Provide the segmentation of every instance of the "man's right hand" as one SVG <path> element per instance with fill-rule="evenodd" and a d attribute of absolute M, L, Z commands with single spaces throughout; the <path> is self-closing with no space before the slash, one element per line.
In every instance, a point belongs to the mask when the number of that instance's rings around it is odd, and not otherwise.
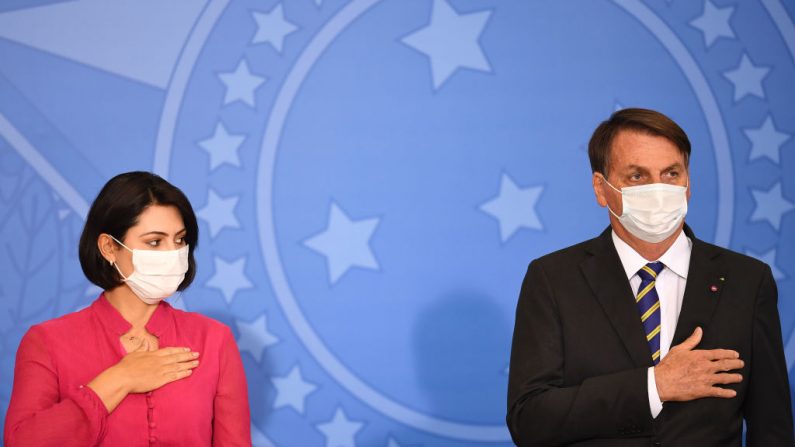
<path fill-rule="evenodd" d="M 736 396 L 736 391 L 716 386 L 742 382 L 741 374 L 728 372 L 743 368 L 744 362 L 739 357 L 739 353 L 735 351 L 722 349 L 706 350 L 694 350 L 702 338 L 703 330 L 698 326 L 689 338 L 671 349 L 665 357 L 654 369 L 655 379 L 658 392 L 661 401 L 688 401 L 706 397 L 732 398 Z"/>

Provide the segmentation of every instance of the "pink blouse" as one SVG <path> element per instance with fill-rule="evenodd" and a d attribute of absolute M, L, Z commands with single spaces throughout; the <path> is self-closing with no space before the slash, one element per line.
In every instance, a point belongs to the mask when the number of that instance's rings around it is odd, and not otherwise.
<path fill-rule="evenodd" d="M 189 377 L 173 382 L 148 393 L 127 395 L 113 412 L 108 413 L 99 397 L 85 385 L 101 372 L 119 361 L 126 354 L 119 338 L 132 327 L 102 295 L 92 305 L 80 311 L 33 326 L 22 339 L 16 358 L 14 384 L 5 423 L 4 440 L 6 446 L 251 446 L 247 386 L 241 359 L 231 332 L 224 324 L 198 314 L 179 311 L 162 301 L 145 328 L 158 338 L 160 347 L 186 346 L 200 353 L 200 364 Z"/>

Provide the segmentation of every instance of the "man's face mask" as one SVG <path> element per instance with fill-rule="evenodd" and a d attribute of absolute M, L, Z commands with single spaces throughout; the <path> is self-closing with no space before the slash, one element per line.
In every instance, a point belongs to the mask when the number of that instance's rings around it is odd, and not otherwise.
<path fill-rule="evenodd" d="M 627 187 L 617 189 L 605 179 L 607 185 L 622 194 L 622 216 L 618 215 L 607 206 L 610 211 L 630 233 L 642 240 L 652 243 L 661 242 L 673 234 L 679 227 L 687 212 L 687 187 L 658 183 Z"/>

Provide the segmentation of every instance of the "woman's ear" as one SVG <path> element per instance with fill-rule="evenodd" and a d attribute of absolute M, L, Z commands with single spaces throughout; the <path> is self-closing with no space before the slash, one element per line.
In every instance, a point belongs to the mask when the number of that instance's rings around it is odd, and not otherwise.
<path fill-rule="evenodd" d="M 116 259 L 115 251 L 116 249 L 115 243 L 111 237 L 107 233 L 102 233 L 98 238 L 97 242 L 99 251 L 103 257 L 111 264 L 115 263 Z"/>

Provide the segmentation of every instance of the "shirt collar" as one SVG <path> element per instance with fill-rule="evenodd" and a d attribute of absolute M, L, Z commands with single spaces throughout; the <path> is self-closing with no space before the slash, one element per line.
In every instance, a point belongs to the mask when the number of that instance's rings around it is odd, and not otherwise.
<path fill-rule="evenodd" d="M 112 332 L 120 336 L 128 332 L 132 326 L 128 321 L 126 321 L 118 311 L 107 299 L 103 292 L 91 306 L 93 310 L 105 326 Z M 164 301 L 161 301 L 149 320 L 145 327 L 152 334 L 159 337 L 171 324 L 172 320 L 172 307 Z"/>
<path fill-rule="evenodd" d="M 688 274 L 690 257 L 692 250 L 692 242 L 682 230 L 679 235 L 671 246 L 657 261 L 661 262 L 674 273 L 684 279 L 686 279 Z M 633 277 L 643 266 L 650 262 L 644 258 L 623 240 L 616 235 L 615 231 L 611 231 L 612 239 L 628 279 Z"/>

